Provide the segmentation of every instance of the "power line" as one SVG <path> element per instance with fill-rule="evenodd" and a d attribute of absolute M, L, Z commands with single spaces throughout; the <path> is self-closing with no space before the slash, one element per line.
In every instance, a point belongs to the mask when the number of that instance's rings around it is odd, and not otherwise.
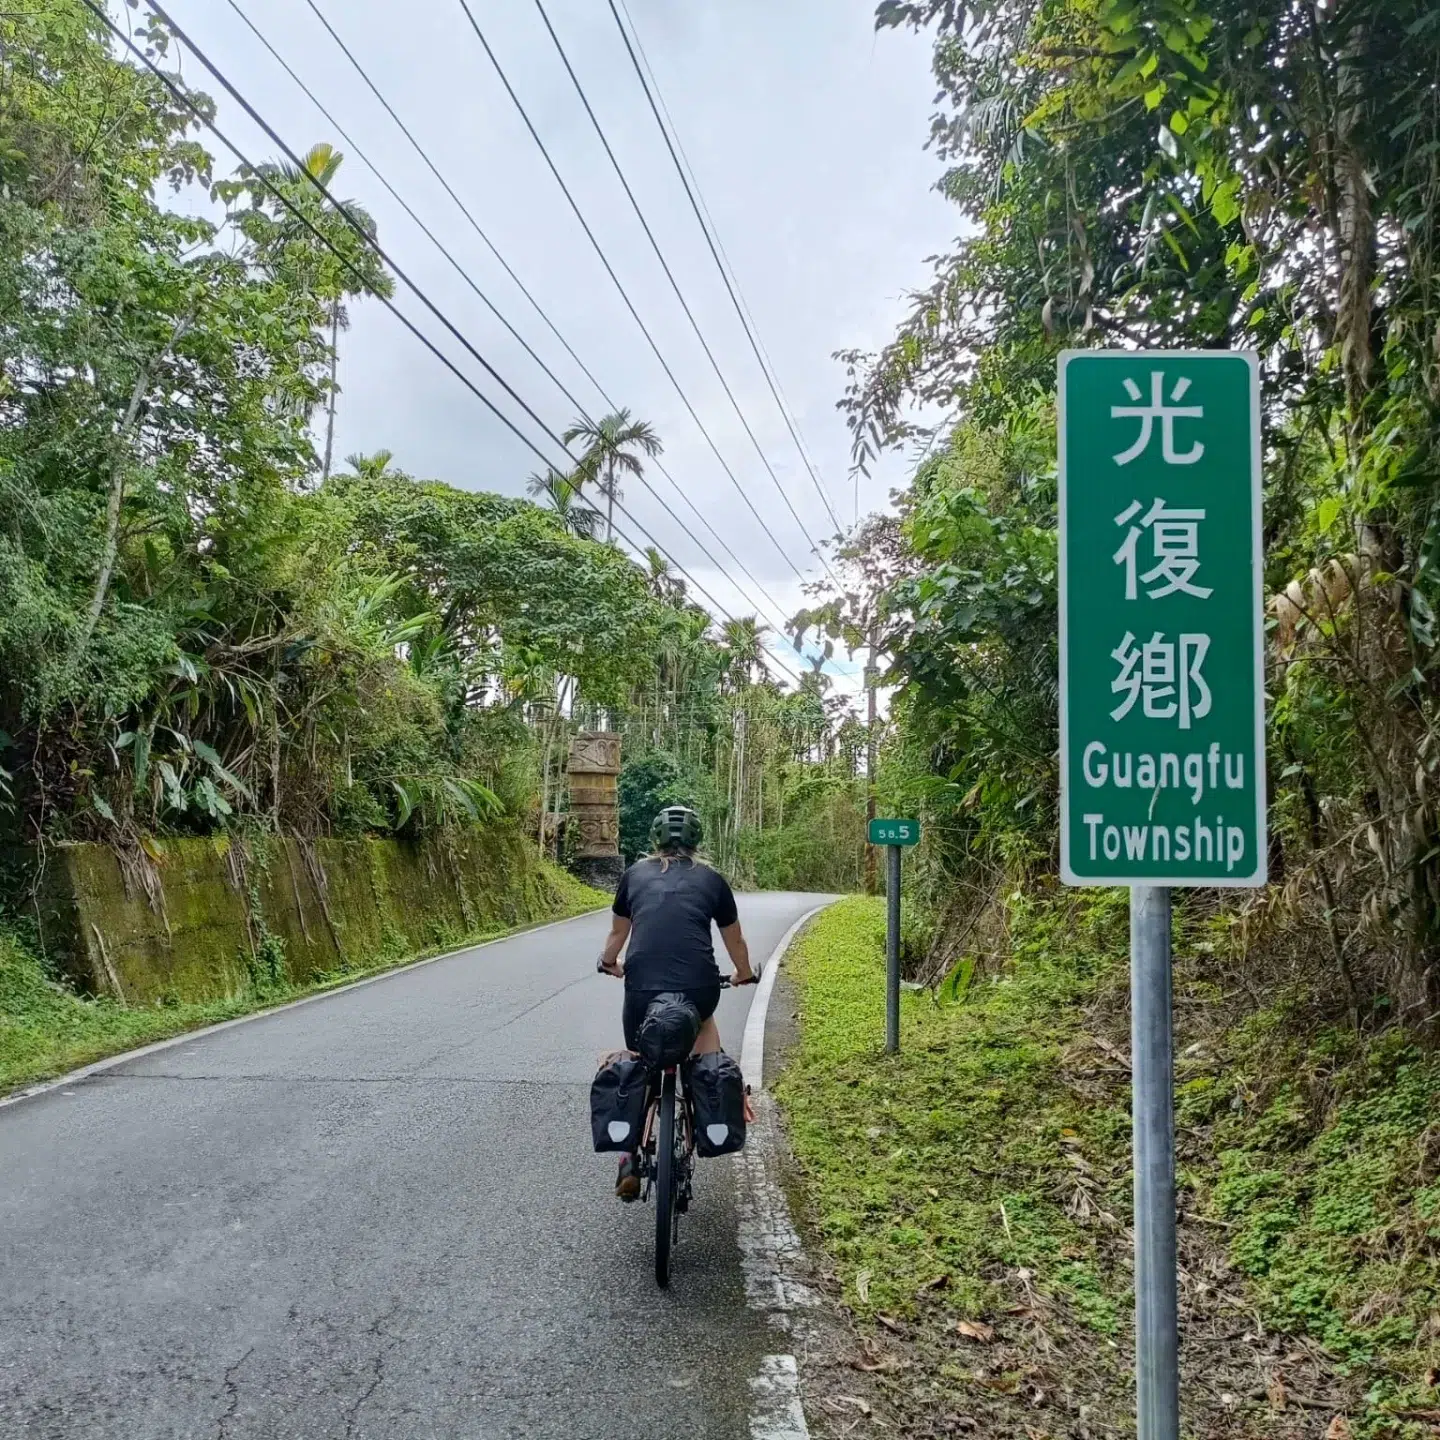
<path fill-rule="evenodd" d="M 683 311 L 743 428 L 775 487 L 802 533 L 833 579 L 838 581 L 782 485 L 735 396 L 681 289 L 585 92 L 545 8 L 544 0 L 535 0 L 536 7 L 591 123 L 671 287 Z M 829 505 L 822 490 L 821 498 Z"/>
<path fill-rule="evenodd" d="M 456 272 L 496 317 L 584 419 L 593 423 L 584 406 L 481 289 L 453 254 L 416 213 L 374 163 L 250 18 L 236 0 L 226 0 L 231 8 L 323 116 L 350 150 L 361 160 L 402 209 L 436 247 Z M 756 611 L 764 609 L 734 578 L 703 543 L 675 513 L 666 500 L 653 488 L 642 474 L 637 477 L 645 488 L 680 528 L 687 534 L 716 569 Z M 389 106 L 358 62 L 332 30 L 332 34 L 341 48 L 423 158 L 427 158 L 415 139 Z M 691 510 L 723 549 L 726 544 L 661 463 L 656 460 L 656 465 L 686 501 Z M 785 624 L 781 607 L 732 552 L 731 559 L 769 601 L 771 619 L 778 619 L 782 630 Z M 525 287 L 520 285 L 522 292 L 574 357 L 563 337 Z M 584 371 L 613 412 L 616 406 L 590 372 Z M 503 266 L 507 263 L 476 224 L 475 228 Z M 447 185 L 447 192 L 460 203 Z M 462 212 L 475 223 L 462 205 Z M 507 272 L 520 283 L 507 265 Z"/>
<path fill-rule="evenodd" d="M 555 336 L 605 402 L 612 412 L 618 408 L 591 371 L 586 366 L 547 313 L 502 255 L 467 207 L 436 166 L 424 148 L 381 91 L 364 67 L 313 0 L 306 0 L 309 7 L 367 87 L 376 98 L 423 162 L 440 183 L 475 232 L 491 252 L 544 323 Z M 729 553 L 734 564 L 769 602 L 772 618 L 782 616 L 783 608 L 725 542 L 710 522 L 698 509 L 685 491 L 658 459 L 654 465 L 674 488 L 691 512 L 706 529 L 718 545 Z M 585 409 L 553 374 L 529 346 L 525 345 L 526 350 L 551 377 L 577 411 L 587 418 Z M 717 564 L 717 569 L 729 579 L 736 589 L 757 611 L 763 608 L 723 568 Z M 688 533 L 688 528 L 678 519 L 645 478 L 640 476 L 641 483 Z M 244 14 L 240 12 L 245 21 L 273 54 L 274 50 Z M 338 133 L 344 134 L 337 123 L 312 95 L 311 98 L 336 128 Z M 309 96 L 309 91 L 286 65 L 287 71 Z M 385 183 L 373 164 L 366 158 L 365 163 Z M 476 287 L 469 277 L 465 276 L 472 289 Z M 504 324 L 514 333 L 513 328 L 501 317 Z M 228 0 L 236 9 L 236 0 Z M 349 141 L 358 154 L 359 148 Z M 785 622 L 782 617 L 779 623 L 783 626 Z"/>
<path fill-rule="evenodd" d="M 637 28 L 622 0 L 620 4 L 634 34 L 634 46 L 613 0 L 607 0 L 641 85 L 706 241 L 768 386 L 819 495 L 838 531 L 843 529 L 779 387 L 777 378 L 772 377 L 773 363 L 758 336 L 750 309 L 727 270 L 728 258 L 696 179 L 680 144 L 678 131 L 660 92 L 659 85 L 643 49 Z"/>
<path fill-rule="evenodd" d="M 643 320 L 584 216 L 496 56 L 473 14 L 466 0 L 458 0 L 486 54 L 545 160 L 550 170 L 602 264 L 671 383 L 737 492 L 774 546 L 803 585 L 805 578 L 787 552 L 780 546 L 768 524 L 760 514 L 717 447 Z"/>
<path fill-rule="evenodd" d="M 406 214 L 430 240 L 470 288 L 548 376 L 575 409 L 583 413 L 582 404 L 477 285 L 453 254 L 404 199 L 386 177 L 362 150 L 332 113 L 296 73 L 235 0 L 226 0 L 231 8 L 302 91 L 331 126 L 348 149 L 358 157 Z M 476 227 L 482 239 L 489 239 Z M 500 259 L 492 244 L 491 251 Z"/>
<path fill-rule="evenodd" d="M 596 390 L 600 391 L 599 383 L 542 309 L 462 200 L 432 161 L 427 153 L 313 0 L 306 0 L 308 6 L 367 86 L 456 205 L 477 235 L 544 321 Z"/>
<path fill-rule="evenodd" d="M 243 166 L 355 277 L 361 287 L 381 303 L 545 464 L 552 463 L 542 450 L 387 297 L 375 292 L 357 266 L 290 199 L 263 170 L 253 164 L 191 97 L 118 27 L 97 0 L 81 1 L 197 120 L 210 129 Z M 150 8 L 289 160 L 299 174 L 319 192 L 368 248 L 373 250 L 519 405 L 553 443 L 573 461 L 566 447 L 385 251 L 372 234 L 353 217 L 318 177 L 308 171 L 294 152 L 156 0 L 146 0 Z M 617 507 L 676 569 L 730 621 L 736 619 L 660 545 L 617 500 Z M 799 684 L 799 677 L 772 653 L 775 663 Z M 616 527 L 623 540 L 639 552 L 640 545 Z"/>

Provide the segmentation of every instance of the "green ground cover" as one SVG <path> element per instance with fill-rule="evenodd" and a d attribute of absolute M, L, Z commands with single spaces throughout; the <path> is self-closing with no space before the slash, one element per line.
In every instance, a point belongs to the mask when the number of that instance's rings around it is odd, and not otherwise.
<path fill-rule="evenodd" d="M 903 994 L 901 1055 L 883 1056 L 883 901 L 850 898 L 821 915 L 790 952 L 802 1017 L 799 1048 L 779 1087 L 801 1179 L 801 1207 L 864 1342 L 903 1349 L 884 1390 L 911 1425 L 990 1415 L 997 1435 L 1065 1435 L 1083 1408 L 1094 1434 L 1129 1434 L 1130 1197 L 1124 892 L 1036 900 L 1013 894 L 1005 904 L 1009 958 L 976 974 L 962 965 L 948 989 Z M 1421 1438 L 1440 1422 L 1440 1062 L 1394 1032 L 1359 1039 L 1352 1031 L 1308 1031 L 1285 999 L 1237 1020 L 1221 1005 L 1202 921 L 1178 932 L 1178 1136 L 1188 1435 Z"/>

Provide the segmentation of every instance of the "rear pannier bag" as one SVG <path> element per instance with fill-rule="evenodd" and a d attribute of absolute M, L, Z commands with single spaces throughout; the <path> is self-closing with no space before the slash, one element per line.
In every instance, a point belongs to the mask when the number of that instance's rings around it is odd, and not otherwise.
<path fill-rule="evenodd" d="M 713 1157 L 735 1152 L 744 1147 L 746 1131 L 744 1083 L 740 1066 L 734 1058 L 722 1052 L 697 1055 L 691 1063 L 688 1083 L 694 1110 L 696 1147 L 701 1157 Z"/>
<path fill-rule="evenodd" d="M 592 1083 L 590 1102 L 593 1146 L 596 1151 L 633 1151 L 639 1147 L 645 1114 L 646 1065 L 642 1061 L 626 1053 L 609 1057 L 597 1072 Z"/>
<path fill-rule="evenodd" d="M 657 995 L 650 1003 L 637 1033 L 637 1047 L 642 1057 L 654 1067 L 666 1067 L 680 1064 L 690 1055 L 703 1022 L 695 1005 L 683 993 L 665 992 Z"/>

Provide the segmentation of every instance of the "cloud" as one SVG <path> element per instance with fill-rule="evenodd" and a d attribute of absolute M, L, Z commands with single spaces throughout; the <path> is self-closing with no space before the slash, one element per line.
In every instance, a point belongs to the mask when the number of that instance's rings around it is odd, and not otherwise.
<path fill-rule="evenodd" d="M 890 460 L 857 486 L 848 473 L 848 433 L 835 405 L 844 381 L 833 350 L 883 344 L 904 308 L 902 287 L 923 280 L 923 257 L 949 242 L 954 213 L 931 189 L 935 161 L 923 150 L 932 90 L 925 38 L 872 31 L 871 6 L 858 0 L 694 0 L 628 0 L 632 14 L 731 262 L 834 507 L 843 520 L 884 503 L 903 468 Z M 526 2 L 476 10 L 495 50 L 710 438 L 706 440 L 605 273 L 456 5 L 411 7 L 400 26 L 383 0 L 317 0 L 427 153 L 611 399 L 652 422 L 664 440 L 666 477 L 650 474 L 680 522 L 636 484 L 624 496 L 638 523 L 736 615 L 759 609 L 772 624 L 804 602 L 799 579 L 822 573 L 704 356 L 616 180 L 533 7 Z M 764 453 L 810 535 L 820 540 L 833 528 L 750 351 L 605 6 L 553 0 L 547 8 L 681 286 Z M 357 302 L 341 346 L 336 455 L 390 448 L 402 468 L 463 486 L 519 493 L 538 460 L 376 302 Z M 325 138 L 348 150 L 337 192 L 365 203 L 388 250 L 557 434 L 576 410 L 227 8 L 189 2 L 176 16 L 298 152 Z M 247 0 L 247 12 L 570 391 L 594 415 L 608 404 L 534 311 L 306 7 L 289 0 Z M 402 286 L 396 300 L 522 428 L 534 429 Z M 218 118 L 256 159 L 270 157 L 270 144 L 223 94 Z M 676 488 L 709 520 L 719 542 L 695 520 Z M 702 541 L 735 577 L 725 579 L 702 554 Z M 216 92 L 187 55 L 189 82 Z"/>

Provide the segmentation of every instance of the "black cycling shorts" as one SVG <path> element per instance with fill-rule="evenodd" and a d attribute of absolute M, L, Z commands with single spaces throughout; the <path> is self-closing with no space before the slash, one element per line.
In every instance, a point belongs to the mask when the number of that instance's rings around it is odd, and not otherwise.
<path fill-rule="evenodd" d="M 623 1028 L 626 1047 L 632 1051 L 638 1050 L 638 1032 L 650 1004 L 658 994 L 671 993 L 682 995 L 696 1007 L 702 1020 L 710 1018 L 718 1007 L 721 989 L 718 983 L 713 985 L 656 991 L 625 988 L 623 1008 Z"/>

